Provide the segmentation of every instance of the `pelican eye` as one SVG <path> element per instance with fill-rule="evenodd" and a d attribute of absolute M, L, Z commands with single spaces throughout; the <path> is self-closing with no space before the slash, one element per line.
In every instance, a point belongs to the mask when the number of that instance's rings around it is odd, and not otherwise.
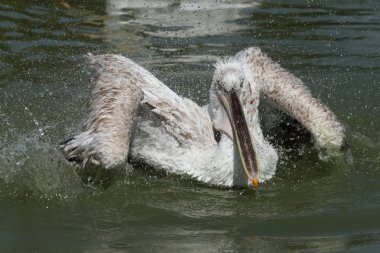
<path fill-rule="evenodd" d="M 244 79 L 242 79 L 240 83 L 240 88 L 242 88 L 243 87 Z"/>

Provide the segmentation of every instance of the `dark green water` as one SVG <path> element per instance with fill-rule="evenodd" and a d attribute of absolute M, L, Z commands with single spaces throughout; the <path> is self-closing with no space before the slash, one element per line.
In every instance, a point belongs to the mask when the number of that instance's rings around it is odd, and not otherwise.
<path fill-rule="evenodd" d="M 66 8 L 57 1 L 13 1 L 3 0 L 0 7 L 0 252 L 325 252 L 380 252 L 380 242 L 380 3 L 376 1 L 278 1 L 248 2 L 201 1 L 196 3 L 181 1 L 67 1 L 72 8 Z M 281 155 L 277 172 L 274 178 L 260 187 L 259 191 L 220 189 L 184 178 L 128 167 L 126 173 L 107 191 L 98 191 L 82 186 L 72 169 L 55 149 L 58 143 L 78 131 L 85 115 L 89 94 L 82 56 L 86 53 L 121 53 L 129 56 L 150 70 L 177 92 L 202 104 L 207 102 L 213 62 L 219 57 L 233 54 L 250 45 L 259 46 L 272 57 L 305 81 L 314 94 L 330 106 L 347 128 L 347 138 L 352 150 L 336 159 L 325 159 L 306 141 L 276 141 Z M 273 123 L 279 118 L 278 113 L 264 106 L 263 116 Z"/>

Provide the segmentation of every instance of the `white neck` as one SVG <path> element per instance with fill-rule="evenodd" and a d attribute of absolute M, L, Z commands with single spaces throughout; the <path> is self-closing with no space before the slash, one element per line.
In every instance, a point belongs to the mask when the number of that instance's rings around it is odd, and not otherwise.
<path fill-rule="evenodd" d="M 222 133 L 221 138 L 217 146 L 211 149 L 201 151 L 199 155 L 199 159 L 195 159 L 193 166 L 199 174 L 195 176 L 201 181 L 209 182 L 209 183 L 226 186 L 248 186 L 248 179 L 243 168 L 239 154 L 237 148 L 232 140 L 226 135 Z"/>

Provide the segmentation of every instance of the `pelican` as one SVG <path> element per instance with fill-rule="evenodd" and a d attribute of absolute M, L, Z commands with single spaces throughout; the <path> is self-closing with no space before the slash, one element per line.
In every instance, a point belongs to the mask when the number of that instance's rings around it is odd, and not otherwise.
<path fill-rule="evenodd" d="M 109 184 L 126 161 L 129 154 L 134 161 L 141 161 L 155 168 L 179 175 L 185 175 L 208 184 L 227 187 L 242 187 L 253 186 L 257 188 L 259 184 L 271 178 L 275 173 L 278 160 L 277 151 L 264 136 L 259 120 L 258 107 L 261 97 L 265 96 L 276 106 L 302 124 L 312 135 L 315 146 L 329 150 L 337 150 L 345 145 L 345 137 L 344 128 L 332 111 L 319 100 L 313 97 L 310 91 L 301 80 L 291 74 L 271 59 L 257 47 L 251 47 L 216 63 L 209 98 L 209 104 L 202 107 L 189 99 L 177 95 L 148 71 L 131 60 L 121 55 L 106 54 L 96 56 L 89 53 L 88 58 L 95 74 L 91 81 L 92 91 L 88 117 L 83 127 L 83 132 L 60 144 L 60 148 L 67 159 L 77 164 L 78 172 L 84 181 L 91 183 Z M 136 113 L 141 108 L 147 110 L 147 114 L 137 117 Z M 215 133 L 219 133 L 220 138 L 215 138 Z"/>

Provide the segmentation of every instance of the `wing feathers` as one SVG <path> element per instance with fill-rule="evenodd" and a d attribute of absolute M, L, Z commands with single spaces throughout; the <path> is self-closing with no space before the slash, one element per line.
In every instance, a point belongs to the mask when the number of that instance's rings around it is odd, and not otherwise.
<path fill-rule="evenodd" d="M 112 57 L 108 55 L 100 56 L 95 56 L 89 55 L 91 66 L 96 72 L 90 83 L 92 87 L 91 98 L 89 105 L 89 112 L 87 120 L 85 123 L 83 132 L 77 135 L 59 146 L 68 160 L 78 162 L 81 167 L 85 167 L 90 162 L 96 165 L 101 165 L 107 169 L 115 167 L 125 162 L 128 152 L 134 115 L 142 98 L 142 94 L 136 85 L 138 78 L 133 75 L 125 75 L 116 69 Z"/>
<path fill-rule="evenodd" d="M 148 104 L 153 107 L 152 111 L 162 117 L 166 130 L 176 138 L 181 145 L 198 145 L 215 145 L 211 120 L 207 112 L 195 103 L 188 99 L 182 98 L 162 83 L 148 71 L 127 58 L 120 55 L 105 54 L 96 56 L 89 53 L 88 57 L 91 67 L 95 72 L 90 84 L 92 89 L 88 118 L 84 125 L 84 131 L 63 143 L 59 147 L 69 161 L 77 162 L 82 168 L 88 167 L 89 163 L 96 166 L 100 165 L 106 169 L 115 167 L 125 162 L 128 152 L 133 124 L 133 119 L 139 104 Z"/>
<path fill-rule="evenodd" d="M 310 91 L 301 80 L 281 67 L 279 64 L 273 61 L 257 47 L 252 47 L 238 53 L 235 57 L 244 65 L 247 76 L 258 82 L 262 93 L 264 94 L 275 104 L 282 110 L 291 116 L 296 119 L 310 131 L 314 137 L 317 146 L 324 147 L 334 146 L 341 147 L 345 144 L 345 140 L 344 128 L 331 110 L 318 99 L 313 97 Z"/>

